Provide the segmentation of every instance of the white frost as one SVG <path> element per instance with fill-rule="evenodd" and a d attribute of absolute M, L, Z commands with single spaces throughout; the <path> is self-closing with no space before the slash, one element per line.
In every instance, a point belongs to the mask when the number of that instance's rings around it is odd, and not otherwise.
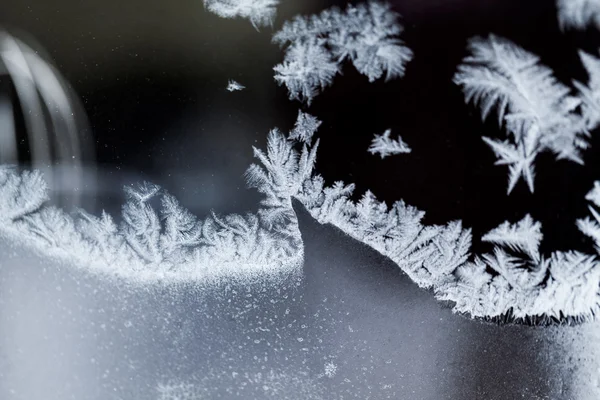
<path fill-rule="evenodd" d="M 241 17 L 249 20 L 256 29 L 262 26 L 271 26 L 276 15 L 276 9 L 280 0 L 204 0 L 205 7 L 210 11 L 223 18 L 229 18 L 231 19 Z"/>
<path fill-rule="evenodd" d="M 557 3 L 559 21 L 562 29 L 567 28 L 584 29 L 591 25 L 595 25 L 596 27 L 600 27 L 600 0 L 558 0 Z"/>
<path fill-rule="evenodd" d="M 339 73 L 343 60 L 350 59 L 357 70 L 372 82 L 384 76 L 386 80 L 402 77 L 405 71 L 405 65 L 413 58 L 413 52 L 398 38 L 404 28 L 398 22 L 399 17 L 388 4 L 374 1 L 355 5 L 348 5 L 344 11 L 334 7 L 312 16 L 296 16 L 293 20 L 286 22 L 281 30 L 274 35 L 273 42 L 287 47 L 283 63 L 274 67 L 276 81 L 281 85 L 285 84 L 288 89 L 290 98 L 310 103 L 315 96 L 326 87 L 332 84 L 334 77 Z"/>
<path fill-rule="evenodd" d="M 0 166 L 0 236 L 32 246 L 45 256 L 51 256 L 89 271 L 119 276 L 132 281 L 183 280 L 215 281 L 224 277 L 235 279 L 249 279 L 268 275 L 274 277 L 296 271 L 303 261 L 303 246 L 295 215 L 288 200 L 269 198 L 257 214 L 217 216 L 213 213 L 202 221 L 180 205 L 177 199 L 157 186 L 149 183 L 125 187 L 127 202 L 123 205 L 121 223 L 117 224 L 111 216 L 104 212 L 99 218 L 81 210 L 73 215 L 46 203 L 48 190 L 40 172 L 20 172 L 14 167 Z M 270 219 L 277 214 L 277 221 Z"/>
<path fill-rule="evenodd" d="M 240 91 L 246 88 L 242 85 L 241 84 L 234 80 L 229 80 L 226 90 L 227 89 L 229 92 Z"/>
<path fill-rule="evenodd" d="M 497 165 L 507 165 L 509 169 L 508 193 L 510 193 L 520 177 L 524 178 L 533 193 L 534 187 L 534 175 L 533 162 L 542 151 L 549 151 L 555 154 L 556 159 L 567 159 L 583 165 L 580 151 L 588 147 L 586 140 L 588 135 L 584 121 L 576 111 L 582 102 L 578 97 L 571 95 L 570 88 L 557 81 L 551 69 L 540 64 L 539 58 L 505 39 L 490 35 L 487 39 L 479 37 L 472 39 L 469 44 L 471 55 L 465 58 L 454 78 L 454 82 L 462 87 L 466 102 L 472 102 L 480 107 L 484 119 L 496 108 L 499 124 L 504 125 L 507 131 L 508 141 L 502 141 L 484 137 L 485 142 L 491 147 L 498 158 Z"/>
<path fill-rule="evenodd" d="M 395 140 L 390 138 L 391 130 L 387 129 L 382 135 L 375 135 L 370 146 L 368 150 L 372 155 L 379 154 L 382 159 L 388 156 L 393 155 L 411 152 L 411 148 L 404 142 L 400 136 Z"/>
<path fill-rule="evenodd" d="M 574 83 L 575 87 L 579 90 L 582 101 L 582 114 L 588 130 L 595 130 L 600 124 L 600 59 L 585 52 L 579 51 L 580 58 L 589 78 L 587 84 L 575 81 Z"/>

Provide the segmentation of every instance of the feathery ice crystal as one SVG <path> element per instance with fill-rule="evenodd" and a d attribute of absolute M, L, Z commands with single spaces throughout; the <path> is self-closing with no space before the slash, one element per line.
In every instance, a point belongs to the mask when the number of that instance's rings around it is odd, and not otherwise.
<path fill-rule="evenodd" d="M 391 10 L 389 4 L 372 1 L 355 6 L 349 5 L 344 12 L 336 7 L 323 11 L 318 15 L 308 16 L 296 16 L 293 20 L 286 22 L 281 30 L 274 35 L 273 42 L 282 46 L 287 46 L 283 63 L 274 67 L 276 81 L 281 85 L 285 84 L 289 92 L 290 99 L 305 101 L 309 104 L 320 91 L 332 84 L 333 78 L 340 72 L 341 64 L 346 58 L 350 59 L 357 70 L 372 82 L 384 76 L 386 80 L 402 77 L 405 71 L 405 65 L 413 58 L 413 52 L 398 38 L 404 28 L 398 23 L 399 15 Z"/>
<path fill-rule="evenodd" d="M 252 165 L 247 173 L 249 183 L 267 196 L 267 201 L 286 197 L 298 199 L 318 222 L 332 224 L 353 238 L 368 245 L 391 259 L 421 287 L 433 289 L 437 298 L 455 303 L 453 311 L 484 318 L 502 317 L 543 322 L 553 318 L 582 321 L 594 318 L 600 299 L 600 265 L 596 257 L 576 252 L 554 252 L 548 259 L 540 255 L 539 245 L 543 237 L 540 223 L 536 222 L 528 215 L 516 224 L 505 222 L 485 235 L 481 240 L 495 245 L 494 251 L 470 261 L 471 233 L 457 221 L 441 226 L 422 225 L 424 213 L 399 200 L 390 208 L 368 190 L 357 203 L 350 199 L 355 185 L 336 182 L 331 186 L 326 186 L 323 178 L 314 171 L 319 140 L 300 142 L 274 129 L 269 135 L 267 153 L 255 148 L 255 154 L 262 166 Z M 578 222 L 580 230 L 595 240 L 600 254 L 600 214 L 591 209 L 595 220 L 587 219 Z M 600 181 L 587 198 L 600 207 Z M 277 209 L 272 209 L 266 219 L 278 219 Z"/>
<path fill-rule="evenodd" d="M 569 27 L 577 29 L 584 29 L 591 25 L 595 25 L 596 27 L 600 27 L 600 0 L 558 0 L 557 2 L 560 24 L 562 29 Z"/>
<path fill-rule="evenodd" d="M 240 91 L 246 88 L 242 85 L 241 84 L 234 80 L 229 80 L 226 90 L 227 89 L 229 92 Z"/>
<path fill-rule="evenodd" d="M 205 7 L 210 11 L 223 18 L 235 18 L 239 17 L 249 19 L 253 26 L 257 29 L 262 26 L 268 26 L 272 24 L 276 14 L 276 9 L 280 0 L 204 0 Z"/>
<path fill-rule="evenodd" d="M 192 280 L 213 281 L 224 277 L 232 279 L 250 279 L 267 275 L 275 277 L 297 270 L 303 259 L 303 246 L 295 215 L 288 200 L 282 203 L 275 199 L 263 203 L 268 210 L 259 210 L 258 214 L 218 216 L 214 213 L 202 221 L 180 205 L 176 198 L 151 183 L 144 183 L 135 187 L 125 186 L 127 201 L 122 209 L 122 220 L 119 224 L 105 211 L 98 217 L 81 210 L 73 215 L 46 203 L 48 199 L 48 189 L 40 172 L 34 171 L 19 172 L 12 166 L 0 166 L 0 236 L 33 246 L 39 252 L 93 272 L 120 276 L 132 281 L 176 280 Z M 273 214 L 275 209 L 280 214 L 277 223 L 262 216 Z"/>
<path fill-rule="evenodd" d="M 504 223 L 484 236 L 482 240 L 496 245 L 492 254 L 486 254 L 459 268 L 456 273 L 461 285 L 442 289 L 440 299 L 456 302 L 455 310 L 476 315 L 495 317 L 510 315 L 514 318 L 526 320 L 536 318 L 559 320 L 565 318 L 576 321 L 592 320 L 598 311 L 600 302 L 600 264 L 596 256 L 573 251 L 566 252 L 555 251 L 547 259 L 539 255 L 539 245 L 542 239 L 541 224 L 535 221 L 528 215 L 516 224 Z M 597 240 L 600 229 L 598 214 L 591 208 L 596 221 L 589 219 L 579 220 L 577 224 L 583 233 Z M 600 183 L 597 183 L 593 198 L 600 205 L 600 198 L 598 190 Z"/>
<path fill-rule="evenodd" d="M 372 155 L 379 154 L 382 159 L 388 156 L 393 155 L 405 153 L 409 153 L 413 150 L 404 142 L 400 136 L 395 140 L 390 137 L 391 133 L 391 129 L 387 129 L 382 135 L 375 135 L 370 146 L 368 150 Z"/>
<path fill-rule="evenodd" d="M 497 110 L 499 124 L 506 127 L 508 139 L 503 141 L 484 137 L 484 141 L 490 146 L 498 158 L 497 165 L 507 165 L 509 169 L 508 194 L 512 191 L 519 179 L 523 177 L 532 193 L 534 189 L 534 162 L 537 155 L 544 151 L 550 151 L 555 154 L 556 159 L 567 159 L 583 165 L 580 151 L 588 147 L 586 139 L 588 135 L 585 123 L 577 111 L 582 102 L 578 97 L 571 95 L 570 88 L 556 80 L 551 69 L 540 64 L 537 56 L 524 50 L 508 40 L 491 35 L 487 39 L 479 37 L 472 39 L 469 44 L 471 55 L 465 58 L 454 78 L 454 82 L 462 87 L 467 102 L 472 102 L 479 106 L 484 120 L 493 109 Z"/>

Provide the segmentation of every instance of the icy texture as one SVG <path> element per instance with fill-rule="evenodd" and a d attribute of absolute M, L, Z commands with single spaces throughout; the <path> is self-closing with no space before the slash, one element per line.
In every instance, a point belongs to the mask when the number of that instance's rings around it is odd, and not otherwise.
<path fill-rule="evenodd" d="M 587 129 L 590 131 L 597 128 L 600 124 L 600 59 L 585 52 L 581 51 L 579 53 L 582 63 L 588 74 L 588 81 L 587 85 L 580 82 L 575 81 L 574 84 L 579 91 L 582 102 L 582 113 Z"/>
<path fill-rule="evenodd" d="M 201 221 L 179 204 L 176 198 L 154 185 L 147 182 L 135 187 L 126 186 L 127 201 L 122 208 L 122 220 L 119 224 L 106 212 L 98 217 L 81 210 L 73 215 L 46 203 L 48 190 L 41 173 L 37 171 L 19 173 L 15 168 L 3 165 L 0 169 L 0 235 L 32 245 L 43 254 L 54 257 L 90 271 L 123 277 L 136 281 L 163 280 L 198 280 L 211 281 L 222 277 L 248 279 L 265 275 L 284 275 L 302 265 L 303 247 L 295 216 L 289 202 L 271 198 L 263 204 L 267 208 L 259 210 L 258 214 L 218 216 L 214 214 Z M 277 223 L 263 217 L 277 212 Z"/>
<path fill-rule="evenodd" d="M 234 80 L 229 80 L 227 87 L 227 89 L 229 92 L 240 91 L 246 88 L 242 85 L 241 84 Z"/>
<path fill-rule="evenodd" d="M 552 151 L 558 159 L 566 159 L 583 164 L 580 154 L 581 150 L 587 148 L 586 136 L 588 135 L 584 121 L 576 111 L 581 103 L 580 99 L 570 94 L 571 90 L 554 78 L 552 70 L 540 64 L 537 56 L 524 50 L 508 40 L 491 35 L 487 39 L 478 37 L 471 40 L 469 44 L 470 56 L 466 57 L 454 78 L 454 82 L 462 87 L 467 102 L 472 102 L 480 107 L 483 119 L 487 118 L 493 109 L 497 110 L 499 125 L 504 125 L 507 131 L 508 140 L 502 141 L 484 137 L 485 142 L 490 146 L 498 158 L 497 165 L 507 165 L 509 169 L 508 194 L 512 191 L 519 179 L 523 177 L 532 193 L 534 189 L 534 160 L 542 151 Z"/>
<path fill-rule="evenodd" d="M 367 191 L 357 203 L 350 199 L 354 189 L 354 184 L 347 185 L 339 181 L 330 186 L 325 186 L 323 178 L 314 172 L 318 139 L 312 147 L 309 143 L 304 143 L 300 151 L 296 150 L 297 142 L 288 138 L 278 130 L 273 130 L 269 135 L 267 153 L 255 149 L 255 153 L 262 165 L 252 165 L 247 174 L 249 184 L 255 186 L 269 198 L 281 198 L 285 196 L 299 200 L 316 220 L 322 223 L 331 223 L 352 237 L 370 246 L 393 260 L 416 282 L 423 287 L 432 287 L 447 282 L 451 277 L 454 270 L 466 262 L 471 242 L 470 230 L 463 230 L 460 222 L 451 222 L 443 226 L 426 226 L 421 223 L 424 213 L 400 201 L 395 202 L 391 208 L 376 199 L 372 192 Z M 272 209 L 267 212 L 276 220 L 277 216 L 276 209 Z"/>
<path fill-rule="evenodd" d="M 510 314 L 515 319 L 525 319 L 535 316 L 559 320 L 566 317 L 572 320 L 585 321 L 593 319 L 598 310 L 600 298 L 600 265 L 596 257 L 575 251 L 563 252 L 559 251 L 553 252 L 549 258 L 540 257 L 539 246 L 542 239 L 541 224 L 533 221 L 529 214 L 519 222 L 515 224 L 506 222 L 483 236 L 482 240 L 495 244 L 493 254 L 485 254 L 457 270 L 456 274 L 460 281 L 460 286 L 445 288 L 442 298 L 456 302 L 455 310 L 472 314 L 492 317 Z M 600 232 L 600 225 L 587 219 L 578 221 L 578 225 L 583 232 L 589 235 Z"/>
<path fill-rule="evenodd" d="M 567 28 L 584 29 L 591 25 L 600 26 L 600 0 L 558 0 L 557 4 L 559 15 L 559 21 L 562 28 Z"/>
<path fill-rule="evenodd" d="M 382 159 L 388 156 L 393 155 L 411 152 L 411 148 L 404 142 L 400 136 L 395 140 L 390 138 L 391 130 L 387 129 L 382 135 L 376 135 L 372 141 L 371 145 L 368 150 L 372 155 L 379 154 Z"/>
<path fill-rule="evenodd" d="M 312 138 L 314 134 L 322 123 L 315 117 L 306 113 L 299 111 L 298 115 L 297 120 L 293 129 L 290 133 L 290 139 L 296 140 L 301 142 L 310 143 L 312 142 Z"/>
<path fill-rule="evenodd" d="M 276 80 L 280 85 L 285 84 L 288 89 L 290 98 L 310 103 L 319 92 L 331 84 L 345 59 L 350 59 L 357 70 L 372 82 L 384 76 L 386 80 L 402 77 L 405 71 L 405 65 L 413 58 L 413 52 L 398 38 L 404 28 L 398 23 L 399 15 L 391 10 L 389 4 L 377 2 L 361 3 L 357 6 L 349 5 L 344 12 L 335 6 L 314 16 L 296 16 L 293 20 L 286 22 L 281 30 L 274 35 L 273 42 L 282 46 L 287 46 L 283 63 L 274 67 Z"/>
<path fill-rule="evenodd" d="M 505 222 L 482 237 L 483 241 L 496 245 L 493 252 L 469 261 L 471 241 L 470 230 L 464 229 L 458 220 L 442 226 L 421 224 L 425 213 L 400 201 L 395 202 L 390 209 L 368 190 L 357 203 L 350 199 L 355 185 L 336 182 L 331 186 L 326 186 L 322 177 L 314 172 L 318 141 L 301 143 L 274 129 L 269 136 L 267 153 L 255 149 L 255 154 L 263 166 L 254 165 L 247 171 L 248 182 L 270 198 L 283 202 L 285 196 L 299 200 L 318 222 L 332 224 L 353 238 L 368 245 L 393 261 L 421 287 L 433 289 L 438 299 L 455 302 L 454 310 L 475 317 L 508 317 L 515 319 L 545 320 L 550 318 L 580 320 L 591 320 L 597 311 L 599 298 L 600 270 L 596 257 L 576 252 L 554 252 L 548 259 L 540 256 L 539 245 L 543 237 L 540 223 L 535 221 L 528 215 L 516 224 Z M 591 208 L 594 220 L 589 219 L 578 221 L 580 229 L 595 240 L 600 254 L 600 215 Z M 587 198 L 600 207 L 600 181 Z M 264 219 L 278 219 L 278 211 L 272 208 Z"/>
<path fill-rule="evenodd" d="M 279 0 L 204 0 L 205 8 L 223 18 L 235 18 L 239 17 L 249 19 L 253 26 L 257 29 L 262 26 L 271 26 L 276 15 L 276 8 L 279 4 Z"/>

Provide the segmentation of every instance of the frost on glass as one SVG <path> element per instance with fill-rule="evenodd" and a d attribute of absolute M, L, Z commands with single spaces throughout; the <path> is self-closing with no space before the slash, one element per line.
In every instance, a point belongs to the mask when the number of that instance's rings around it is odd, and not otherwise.
<path fill-rule="evenodd" d="M 394 261 L 420 287 L 433 289 L 438 299 L 454 302 L 454 311 L 476 317 L 527 320 L 537 323 L 555 320 L 583 321 L 593 318 L 598 308 L 600 284 L 600 269 L 596 256 L 573 251 L 566 252 L 556 251 L 546 258 L 540 254 L 539 246 L 543 238 L 541 225 L 528 215 L 517 223 L 505 222 L 482 237 L 482 241 L 495 245 L 493 251 L 470 260 L 471 234 L 458 220 L 442 225 L 423 225 L 424 213 L 400 200 L 389 207 L 368 191 L 356 202 L 351 199 L 355 185 L 336 182 L 330 186 L 326 185 L 323 178 L 314 170 L 319 140 L 302 142 L 285 135 L 277 129 L 269 134 L 267 151 L 254 150 L 260 164 L 251 166 L 247 173 L 247 179 L 270 199 L 282 199 L 287 196 L 299 201 L 318 222 L 332 224 L 353 238 L 369 246 Z M 590 208 L 593 217 L 577 222 L 581 231 L 595 240 L 600 254 L 600 213 Z M 600 181 L 587 198 L 600 208 Z M 273 208 L 271 218 L 277 219 L 277 211 Z"/>
<path fill-rule="evenodd" d="M 534 161 L 539 154 L 545 151 L 553 152 L 557 160 L 566 159 L 583 165 L 580 151 L 588 147 L 586 126 L 577 109 L 581 104 L 581 99 L 571 94 L 570 88 L 556 80 L 551 69 L 540 64 L 539 57 L 524 50 L 508 40 L 491 35 L 487 38 L 476 37 L 470 41 L 469 48 L 471 55 L 465 58 L 454 78 L 454 82 L 463 88 L 466 102 L 472 102 L 480 107 L 482 118 L 486 119 L 493 110 L 497 112 L 499 125 L 505 127 L 507 135 L 505 140 L 484 137 L 484 141 L 491 147 L 498 159 L 496 165 L 507 165 L 509 169 L 508 194 L 512 191 L 519 179 L 523 178 L 532 193 L 534 189 Z"/>
<path fill-rule="evenodd" d="M 559 22 L 562 29 L 567 28 L 584 29 L 591 25 L 600 26 L 600 0 L 557 0 Z"/>
<path fill-rule="evenodd" d="M 287 199 L 269 198 L 257 214 L 219 216 L 213 213 L 202 221 L 182 206 L 175 198 L 156 185 L 149 183 L 124 187 L 128 199 L 123 206 L 119 223 L 105 211 L 98 217 L 81 210 L 72 214 L 48 204 L 48 189 L 40 172 L 36 171 L 19 172 L 15 167 L 0 166 L 0 235 L 29 244 L 44 255 L 52 256 L 93 272 L 116 275 L 137 281 L 158 280 L 215 280 L 223 277 L 248 279 L 265 275 L 275 276 L 296 270 L 303 261 L 303 246 L 295 215 Z"/>
<path fill-rule="evenodd" d="M 372 155 L 378 154 L 382 159 L 388 156 L 393 155 L 405 153 L 409 153 L 413 150 L 404 142 L 400 136 L 396 139 L 391 139 L 391 129 L 387 129 L 382 135 L 375 135 L 370 146 L 368 150 Z"/>
<path fill-rule="evenodd" d="M 267 195 L 267 199 L 285 196 L 299 200 L 317 221 L 334 225 L 350 236 L 366 244 L 392 259 L 416 282 L 423 287 L 433 287 L 447 282 L 455 269 L 466 262 L 471 242 L 470 230 L 464 230 L 458 221 L 439 226 L 435 225 L 428 226 L 421 223 L 425 213 L 399 200 L 389 207 L 383 202 L 378 201 L 372 192 L 367 191 L 357 203 L 350 199 L 355 186 L 338 181 L 331 186 L 326 186 L 322 177 L 314 171 L 319 140 L 312 143 L 301 143 L 288 137 L 277 129 L 269 133 L 267 153 L 255 148 L 255 154 L 261 163 L 250 166 L 247 175 L 249 183 Z"/>
<path fill-rule="evenodd" d="M 473 315 L 483 315 L 491 317 L 509 315 L 516 319 L 528 319 L 532 317 L 542 317 L 543 319 L 585 321 L 593 319 L 598 311 L 600 280 L 600 266 L 596 256 L 573 251 L 564 252 L 556 251 L 546 258 L 539 254 L 539 245 L 542 239 L 541 224 L 528 215 L 516 224 L 505 222 L 482 237 L 483 241 L 495 244 L 492 254 L 486 254 L 459 268 L 456 273 L 461 285 L 444 289 L 441 298 L 455 302 L 455 310 Z M 592 236 L 600 231 L 600 225 L 588 218 L 577 222 L 579 227 L 585 234 Z M 599 217 L 592 208 L 593 217 Z"/>
<path fill-rule="evenodd" d="M 204 0 L 205 7 L 210 11 L 223 18 L 228 18 L 232 19 L 237 17 L 248 19 L 256 29 L 263 26 L 271 26 L 276 15 L 276 9 L 279 4 L 279 0 Z"/>
<path fill-rule="evenodd" d="M 226 90 L 227 89 L 229 92 L 240 91 L 246 88 L 242 85 L 241 84 L 234 80 L 229 80 Z"/>
<path fill-rule="evenodd" d="M 326 10 L 317 15 L 307 16 L 298 16 L 284 24 L 281 30 L 274 35 L 273 42 L 286 47 L 284 61 L 274 67 L 276 81 L 288 89 L 290 98 L 311 103 L 312 99 L 333 82 L 333 78 L 340 72 L 341 65 L 346 59 L 350 59 L 357 70 L 372 82 L 384 76 L 386 80 L 402 77 L 407 63 L 412 59 L 414 53 L 398 38 L 404 29 L 398 21 L 399 17 L 387 3 L 370 2 L 356 5 L 350 5 L 343 11 L 335 7 Z"/>
<path fill-rule="evenodd" d="M 574 83 L 575 87 L 579 90 L 582 103 L 582 115 L 588 130 L 595 130 L 600 124 L 600 59 L 588 53 L 579 50 L 580 59 L 588 75 L 588 80 L 587 84 L 576 81 Z"/>

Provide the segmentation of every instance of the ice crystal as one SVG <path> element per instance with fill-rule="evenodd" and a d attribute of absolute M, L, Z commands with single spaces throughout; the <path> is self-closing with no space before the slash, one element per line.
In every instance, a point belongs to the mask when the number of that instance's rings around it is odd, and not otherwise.
<path fill-rule="evenodd" d="M 213 213 L 203 220 L 197 218 L 180 204 L 177 199 L 159 187 L 149 183 L 125 187 L 127 200 L 122 209 L 121 223 L 117 224 L 111 216 L 104 212 L 99 218 L 82 210 L 73 215 L 46 203 L 48 191 L 40 172 L 19 172 L 15 167 L 1 166 L 0 171 L 0 219 L 2 223 L 0 234 L 33 246 L 43 253 L 91 271 L 120 276 L 133 280 L 142 281 L 162 279 L 179 280 L 185 279 L 210 281 L 224 277 L 245 279 L 268 274 L 275 276 L 292 271 L 301 264 L 303 256 L 302 243 L 295 216 L 289 202 L 269 197 L 257 214 L 219 216 Z"/>
<path fill-rule="evenodd" d="M 377 200 L 371 191 L 367 191 L 357 203 L 350 198 L 354 190 L 354 184 L 347 185 L 340 181 L 326 187 L 323 178 L 314 171 L 318 141 L 313 144 L 304 142 L 300 150 L 295 149 L 300 143 L 288 137 L 278 130 L 273 130 L 269 136 L 267 154 L 255 149 L 256 155 L 262 165 L 252 165 L 247 173 L 248 182 L 269 197 L 280 198 L 287 196 L 299 200 L 317 221 L 334 225 L 350 236 L 370 246 L 390 258 L 404 270 L 413 280 L 423 287 L 433 287 L 447 281 L 455 269 L 467 261 L 471 240 L 470 231 L 463 229 L 461 223 L 457 221 L 440 226 L 435 225 L 427 226 L 422 224 L 424 213 L 400 201 L 395 202 L 391 207 Z"/>
<path fill-rule="evenodd" d="M 552 151 L 558 159 L 566 159 L 582 164 L 580 150 L 587 148 L 585 123 L 576 111 L 582 101 L 577 97 L 572 95 L 569 88 L 556 80 L 551 69 L 540 64 L 539 58 L 505 39 L 490 35 L 487 39 L 479 37 L 472 39 L 469 44 L 471 55 L 465 58 L 454 78 L 454 82 L 462 87 L 467 102 L 472 102 L 479 106 L 484 119 L 496 108 L 499 124 L 504 125 L 507 131 L 508 141 L 502 141 L 484 137 L 485 142 L 491 147 L 498 158 L 497 165 L 509 165 L 509 175 L 508 194 L 512 191 L 520 177 L 524 177 L 532 193 L 534 189 L 534 160 L 542 151 Z"/>
<path fill-rule="evenodd" d="M 557 3 L 559 15 L 559 21 L 562 28 L 572 27 L 578 29 L 584 29 L 591 25 L 600 26 L 600 0 L 558 0 Z"/>
<path fill-rule="evenodd" d="M 242 85 L 241 84 L 234 80 L 229 80 L 227 87 L 227 89 L 229 92 L 240 91 L 246 88 Z"/>
<path fill-rule="evenodd" d="M 506 317 L 536 321 L 550 318 L 584 320 L 592 318 L 598 310 L 600 285 L 600 265 L 596 257 L 574 251 L 553 253 L 547 258 L 540 255 L 539 246 L 543 238 L 541 225 L 528 215 L 515 224 L 506 221 L 482 237 L 483 241 L 494 245 L 493 251 L 470 260 L 471 233 L 457 221 L 442 225 L 423 225 L 424 213 L 398 200 L 390 207 L 376 199 L 372 192 L 367 191 L 358 202 L 351 200 L 355 185 L 338 182 L 326 187 L 323 178 L 314 171 L 318 141 L 301 143 L 278 131 L 271 131 L 267 153 L 255 150 L 262 166 L 252 165 L 246 177 L 264 193 L 272 193 L 271 197 L 280 198 L 287 196 L 297 199 L 319 223 L 331 223 L 353 238 L 368 245 L 393 261 L 421 287 L 433 289 L 438 299 L 453 301 L 455 311 L 475 317 Z M 580 229 L 595 240 L 600 254 L 600 214 L 591 208 L 593 219 L 578 221 Z M 600 181 L 586 198 L 600 207 Z"/>
<path fill-rule="evenodd" d="M 204 0 L 205 8 L 223 18 L 235 18 L 239 17 L 248 19 L 256 29 L 262 26 L 268 26 L 272 24 L 276 14 L 276 8 L 279 4 L 279 0 Z"/>
<path fill-rule="evenodd" d="M 579 54 L 583 65 L 589 76 L 587 85 L 576 81 L 573 83 L 579 91 L 582 102 L 582 113 L 587 129 L 590 130 L 596 129 L 600 124 L 600 59 L 580 50 Z"/>
<path fill-rule="evenodd" d="M 402 77 L 405 71 L 405 65 L 413 58 L 413 52 L 398 38 L 404 28 L 398 23 L 399 15 L 391 10 L 388 4 L 373 1 L 355 6 L 351 4 L 343 11 L 336 7 L 323 11 L 318 15 L 308 16 L 298 16 L 284 24 L 283 28 L 273 36 L 273 41 L 277 44 L 287 47 L 283 63 L 274 67 L 276 80 L 280 85 L 285 84 L 288 89 L 290 99 L 295 99 L 309 103 L 323 89 L 331 84 L 335 76 L 340 70 L 343 60 L 350 59 L 357 70 L 372 82 L 384 76 L 386 80 Z"/>
<path fill-rule="evenodd" d="M 590 320 L 597 313 L 600 302 L 600 264 L 596 256 L 584 254 L 576 251 L 563 252 L 559 251 L 554 252 L 547 258 L 539 256 L 539 245 L 542 239 L 541 226 L 528 215 L 515 225 L 505 222 L 484 236 L 482 240 L 497 244 L 492 254 L 486 254 L 456 270 L 461 286 L 446 288 L 441 298 L 456 302 L 455 310 L 477 316 L 497 317 L 510 314 L 517 319 L 526 319 L 534 317 L 561 319 L 565 317 L 576 320 Z M 596 222 L 587 219 L 578 221 L 578 225 L 582 232 L 593 237 L 600 229 L 600 225 L 595 226 Z"/>
<path fill-rule="evenodd" d="M 372 154 L 379 154 L 382 159 L 388 156 L 398 154 L 407 153 L 411 153 L 411 148 L 404 142 L 400 136 L 395 140 L 390 137 L 391 133 L 391 129 L 387 129 L 382 135 L 376 135 L 372 141 L 371 145 L 368 150 Z"/>
<path fill-rule="evenodd" d="M 315 117 L 306 113 L 299 111 L 298 117 L 294 127 L 290 134 L 290 139 L 297 140 L 301 142 L 310 143 L 312 142 L 312 138 L 315 133 L 321 124 L 321 122 Z"/>

